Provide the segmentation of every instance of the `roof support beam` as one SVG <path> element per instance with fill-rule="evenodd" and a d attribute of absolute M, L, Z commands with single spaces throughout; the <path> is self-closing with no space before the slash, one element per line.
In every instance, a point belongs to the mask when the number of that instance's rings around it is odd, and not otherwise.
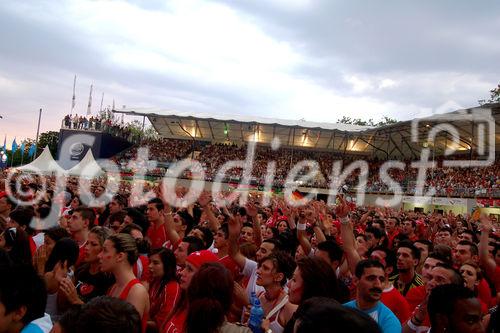
<path fill-rule="evenodd" d="M 207 121 L 210 131 L 212 139 L 213 140 L 215 140 L 214 134 L 211 124 L 210 120 L 207 120 Z"/>
<path fill-rule="evenodd" d="M 403 158 L 406 158 L 405 154 L 401 151 L 396 143 L 392 137 L 392 135 L 389 135 L 389 137 L 390 141 L 394 144 L 394 148 L 396 148 L 399 153 L 400 153 Z M 391 155 L 392 153 L 392 152 L 391 150 L 391 154 L 388 155 Z"/>
<path fill-rule="evenodd" d="M 198 120 L 195 120 L 195 137 L 197 137 L 197 133 L 199 133 L 201 138 L 203 138 L 203 134 L 199 125 Z"/>
<path fill-rule="evenodd" d="M 332 131 L 332 134 L 328 143 L 326 147 L 326 149 L 328 149 L 330 145 L 332 142 L 332 141 L 334 142 L 335 135 L 335 131 Z"/>
<path fill-rule="evenodd" d="M 341 147 L 345 140 L 346 140 L 347 136 L 348 135 L 344 134 L 343 138 L 337 149 L 338 150 L 340 150 Z"/>
<path fill-rule="evenodd" d="M 345 155 L 347 149 L 348 141 L 349 141 L 347 135 L 345 138 L 345 144 L 343 152 L 343 155 Z"/>
<path fill-rule="evenodd" d="M 167 118 L 162 118 L 164 119 L 164 123 L 166 127 L 167 127 L 170 132 L 172 136 L 175 136 L 173 132 L 166 119 Z"/>
<path fill-rule="evenodd" d="M 321 137 L 321 130 L 319 130 L 319 131 L 316 142 L 315 143 L 314 148 L 316 148 L 319 141 Z"/>
<path fill-rule="evenodd" d="M 390 150 L 389 156 L 393 154 L 391 153 L 395 152 L 393 151 L 397 149 L 399 150 L 395 144 L 394 146 L 391 151 Z"/>
<path fill-rule="evenodd" d="M 367 141 L 363 138 L 361 138 L 359 139 L 375 149 L 382 152 L 386 155 L 387 158 L 389 155 L 386 151 L 378 147 Z"/>
<path fill-rule="evenodd" d="M 418 159 L 418 155 L 416 154 L 415 153 L 413 147 L 411 147 L 407 140 L 403 137 L 402 136 L 402 140 L 407 146 L 409 148 L 412 155 L 414 159 Z"/>

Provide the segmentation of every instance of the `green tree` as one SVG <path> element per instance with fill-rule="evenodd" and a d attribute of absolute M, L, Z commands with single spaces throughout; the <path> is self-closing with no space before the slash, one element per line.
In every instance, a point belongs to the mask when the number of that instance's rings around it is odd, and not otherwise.
<path fill-rule="evenodd" d="M 341 120 L 340 118 L 337 123 L 348 124 L 349 124 L 361 126 L 370 126 L 379 127 L 396 123 L 398 122 L 398 120 L 385 116 L 380 121 L 376 122 L 375 123 L 373 119 L 363 120 L 359 118 L 353 118 L 345 116 L 343 116 Z"/>
<path fill-rule="evenodd" d="M 38 146 L 37 149 L 39 153 L 44 147 L 48 146 L 51 153 L 54 157 L 56 156 L 59 138 L 59 133 L 55 131 L 49 131 L 40 134 Z"/>

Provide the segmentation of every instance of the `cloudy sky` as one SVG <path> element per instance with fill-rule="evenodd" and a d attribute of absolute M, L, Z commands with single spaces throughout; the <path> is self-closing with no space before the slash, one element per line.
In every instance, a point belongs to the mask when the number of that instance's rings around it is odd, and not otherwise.
<path fill-rule="evenodd" d="M 456 108 L 477 105 L 477 100 L 487 98 L 490 90 L 500 82 L 499 2 L 455 0 L 430 1 L 251 0 L 202 1 L 198 0 L 62 1 L 0 1 L 0 116 L 0 135 L 6 134 L 9 142 L 14 137 L 35 137 L 38 108 L 43 108 L 42 131 L 59 128 L 62 117 L 70 111 L 74 74 L 78 76 L 76 88 L 76 113 L 86 113 L 90 85 L 94 84 L 93 113 L 97 112 L 104 91 L 104 105 L 111 105 L 114 98 L 117 107 L 157 107 L 184 111 L 255 115 L 289 119 L 334 122 L 344 115 L 365 118 L 394 117 L 401 120 Z"/>

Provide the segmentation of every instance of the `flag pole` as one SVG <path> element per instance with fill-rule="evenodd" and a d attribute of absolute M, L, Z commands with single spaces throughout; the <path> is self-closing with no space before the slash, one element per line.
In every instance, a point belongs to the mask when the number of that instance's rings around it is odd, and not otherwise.
<path fill-rule="evenodd" d="M 75 73 L 74 79 L 73 90 L 72 105 L 70 113 L 70 117 L 71 116 L 75 106 L 76 102 L 76 96 L 75 92 L 77 91 L 75 91 L 76 85 L 76 77 L 77 77 Z"/>
<path fill-rule="evenodd" d="M 21 152 L 21 161 L 20 166 L 24 165 L 23 164 L 24 154 L 24 149 L 22 149 Z"/>
<path fill-rule="evenodd" d="M 32 159 L 33 161 L 36 156 L 36 151 L 38 148 L 38 142 L 40 126 L 42 110 L 42 108 L 40 108 L 39 111 L 39 115 L 37 128 L 36 141 L 35 140 L 36 145 L 36 149 Z"/>
<path fill-rule="evenodd" d="M 87 111 L 87 115 L 90 115 L 91 113 L 92 96 L 93 86 L 93 84 L 91 84 L 90 89 L 89 99 Z"/>

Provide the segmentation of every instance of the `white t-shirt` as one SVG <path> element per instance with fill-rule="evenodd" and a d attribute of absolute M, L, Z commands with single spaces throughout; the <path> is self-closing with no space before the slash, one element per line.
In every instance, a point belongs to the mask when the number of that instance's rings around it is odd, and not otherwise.
<path fill-rule="evenodd" d="M 245 264 L 242 273 L 245 277 L 249 277 L 249 279 L 246 290 L 250 301 L 251 297 L 251 293 L 254 292 L 258 295 L 260 293 L 266 290 L 261 286 L 256 285 L 258 264 L 254 261 L 247 258 L 245 258 Z"/>

